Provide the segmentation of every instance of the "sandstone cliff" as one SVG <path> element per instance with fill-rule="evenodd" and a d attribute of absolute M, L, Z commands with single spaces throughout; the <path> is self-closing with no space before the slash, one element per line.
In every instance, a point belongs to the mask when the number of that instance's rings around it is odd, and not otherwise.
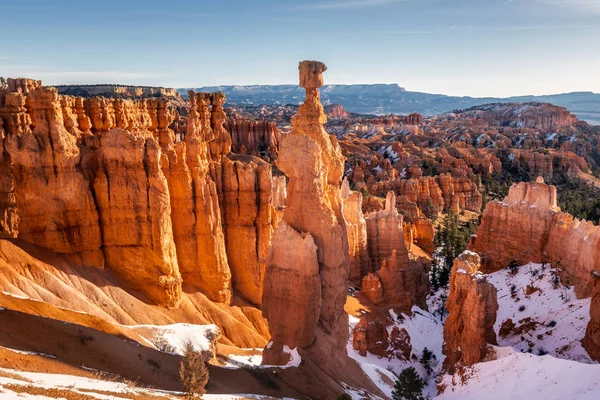
<path fill-rule="evenodd" d="M 468 366 L 484 360 L 488 352 L 488 344 L 497 345 L 494 325 L 498 308 L 496 289 L 491 283 L 487 282 L 485 276 L 479 271 L 480 265 L 480 257 L 475 253 L 465 251 L 454 261 L 451 273 L 448 299 L 446 305 L 449 315 L 444 325 L 444 340 L 443 351 L 445 355 L 444 366 L 451 374 L 458 366 Z"/>
<path fill-rule="evenodd" d="M 600 229 L 592 223 L 575 219 L 570 215 L 561 212 L 556 202 L 556 187 L 543 184 L 543 179 L 539 178 L 536 182 L 515 184 L 511 187 L 508 195 L 502 202 L 496 201 L 488 203 L 481 220 L 481 224 L 476 235 L 470 243 L 470 248 L 482 256 L 482 271 L 491 272 L 504 268 L 513 260 L 520 264 L 531 262 L 548 262 L 560 270 L 565 283 L 574 285 L 578 297 L 590 297 L 593 282 L 591 273 L 600 261 Z"/>
<path fill-rule="evenodd" d="M 229 303 L 232 297 L 232 285 L 241 295 L 255 304 L 260 304 L 264 268 L 272 233 L 271 186 L 271 166 L 253 157 L 228 157 L 232 140 L 224 128 L 223 95 L 190 92 L 185 134 L 180 141 L 170 127 L 178 114 L 166 98 L 129 99 L 81 98 L 59 95 L 55 88 L 42 86 L 40 81 L 9 79 L 8 87 L 0 90 L 0 171 L 0 237 L 17 237 L 27 242 L 68 256 L 79 264 L 111 269 L 118 274 L 128 288 L 144 293 L 149 302 L 172 307 L 178 304 L 183 283 L 190 291 L 199 290 L 214 301 Z"/>

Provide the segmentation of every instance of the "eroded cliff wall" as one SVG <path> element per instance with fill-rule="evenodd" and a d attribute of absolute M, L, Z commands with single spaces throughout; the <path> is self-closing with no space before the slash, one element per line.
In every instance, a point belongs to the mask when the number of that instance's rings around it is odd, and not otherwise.
<path fill-rule="evenodd" d="M 8 86 L 0 91 L 0 236 L 18 238 L 35 245 L 68 256 L 79 264 L 111 269 L 119 275 L 128 288 L 143 293 L 149 302 L 167 306 L 178 304 L 183 286 L 203 293 L 213 301 L 230 303 L 233 288 L 253 303 L 259 304 L 262 296 L 262 276 L 272 234 L 271 185 L 271 166 L 257 159 L 228 157 L 232 140 L 224 127 L 223 94 L 191 93 L 185 134 L 177 138 L 170 128 L 177 114 L 166 98 L 150 98 L 140 100 L 72 97 L 60 95 L 55 88 L 41 86 L 41 82 L 25 79 L 9 79 Z"/>
<path fill-rule="evenodd" d="M 521 183 L 512 186 L 507 197 L 502 202 L 493 201 L 488 204 L 483 214 L 480 226 L 469 247 L 482 256 L 482 272 L 492 272 L 505 268 L 512 261 L 522 264 L 529 262 L 548 262 L 560 270 L 565 283 L 575 285 L 577 297 L 587 297 L 591 295 L 593 285 L 592 272 L 600 263 L 600 228 L 587 221 L 581 221 L 566 213 L 562 213 L 557 205 L 556 187 L 543 183 L 543 178 L 538 178 L 537 182 Z"/>

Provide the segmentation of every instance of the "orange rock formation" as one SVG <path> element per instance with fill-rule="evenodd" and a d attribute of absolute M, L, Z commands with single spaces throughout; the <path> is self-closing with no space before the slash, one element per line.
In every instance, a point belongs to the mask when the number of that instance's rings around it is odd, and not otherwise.
<path fill-rule="evenodd" d="M 367 241 L 367 234 L 366 221 L 363 214 L 362 207 L 363 198 L 361 192 L 350 191 L 348 182 L 345 178 L 342 185 L 341 193 L 349 247 L 350 261 L 350 266 L 349 279 L 355 281 L 360 281 L 361 277 L 372 271 L 371 263 Z"/>
<path fill-rule="evenodd" d="M 485 277 L 480 271 L 480 257 L 475 253 L 466 251 L 454 260 L 450 278 L 449 295 L 446 305 L 449 315 L 444 325 L 444 339 L 443 352 L 446 357 L 443 365 L 452 373 L 456 367 L 472 365 L 483 360 L 488 352 L 488 344 L 497 344 L 494 328 L 498 307 L 496 289 L 492 284 L 486 281 Z"/>
<path fill-rule="evenodd" d="M 587 297 L 591 295 L 593 282 L 591 273 L 600 262 L 600 228 L 587 221 L 581 221 L 566 213 L 562 213 L 557 205 L 556 187 L 544 184 L 541 177 L 535 182 L 514 184 L 511 188 L 508 195 L 502 202 L 493 201 L 488 204 L 483 214 L 480 226 L 469 247 L 482 256 L 482 271 L 491 272 L 505 268 L 512 259 L 523 265 L 528 262 L 550 262 L 555 267 L 560 269 L 566 283 L 574 284 L 577 297 Z"/>
<path fill-rule="evenodd" d="M 305 348 L 311 346 L 310 354 L 314 357 L 327 358 L 326 354 L 345 354 L 345 346 L 348 336 L 348 317 L 344 311 L 349 263 L 348 254 L 348 242 L 342 210 L 340 191 L 344 162 L 339 146 L 334 137 L 327 135 L 323 127 L 326 120 L 320 100 L 318 88 L 323 85 L 322 73 L 327 69 L 321 62 L 305 61 L 299 64 L 300 85 L 306 89 L 306 100 L 292 120 L 293 131 L 282 139 L 277 166 L 288 178 L 286 207 L 282 222 L 278 226 L 274 235 L 271 258 L 265 276 L 263 300 L 263 313 L 268 320 L 272 339 L 263 354 L 263 362 L 267 364 L 284 364 L 290 359 L 283 351 L 283 346 Z"/>
<path fill-rule="evenodd" d="M 271 166 L 253 157 L 227 157 L 231 147 L 231 138 L 224 128 L 223 95 L 189 92 L 190 105 L 183 140 L 177 140 L 171 128 L 176 113 L 165 98 L 130 99 L 82 98 L 59 95 L 55 88 L 45 87 L 38 81 L 23 79 L 9 80 L 7 88 L 0 89 L 0 172 L 0 237 L 14 237 L 70 257 L 78 264 L 114 270 L 129 288 L 144 293 L 150 302 L 171 307 L 177 305 L 181 297 L 182 283 L 191 290 L 199 290 L 214 301 L 229 303 L 232 297 L 232 287 L 254 304 L 260 304 L 262 296 L 262 279 L 273 229 Z"/>

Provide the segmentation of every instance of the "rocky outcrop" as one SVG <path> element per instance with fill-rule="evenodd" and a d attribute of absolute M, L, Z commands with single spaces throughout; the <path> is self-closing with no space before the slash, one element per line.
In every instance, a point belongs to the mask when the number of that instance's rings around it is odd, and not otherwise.
<path fill-rule="evenodd" d="M 396 198 L 393 192 L 389 192 L 386 198 L 384 209 L 366 215 L 367 228 L 367 240 L 372 269 L 381 284 L 384 306 L 397 308 L 409 314 L 414 304 L 426 309 L 426 298 L 429 288 L 428 269 L 423 263 L 410 261 L 403 228 L 403 218 L 396 209 Z M 365 287 L 368 291 L 377 286 L 372 278 L 365 283 L 374 283 Z"/>
<path fill-rule="evenodd" d="M 379 278 L 375 273 L 369 273 L 363 278 L 361 286 L 361 293 L 370 301 L 375 305 L 379 305 L 384 302 L 383 291 L 383 287 Z"/>
<path fill-rule="evenodd" d="M 519 264 L 548 262 L 560 270 L 564 282 L 575 285 L 575 290 L 578 297 L 590 297 L 593 284 L 591 273 L 600 262 L 600 229 L 590 222 L 577 220 L 567 213 L 562 213 L 557 205 L 557 194 L 554 186 L 544 184 L 541 177 L 536 182 L 515 184 L 511 187 L 508 195 L 502 202 L 496 201 L 488 203 L 481 220 L 481 224 L 469 247 L 482 256 L 482 271 L 491 272 L 504 268 L 513 260 Z"/>
<path fill-rule="evenodd" d="M 444 326 L 444 339 L 443 352 L 446 357 L 444 361 L 444 366 L 451 374 L 458 366 L 468 366 L 483 361 L 488 352 L 488 344 L 497 345 L 496 337 L 494 329 L 498 307 L 496 288 L 486 280 L 485 276 L 480 271 L 480 257 L 475 253 L 465 251 L 454 261 L 451 273 L 448 299 L 446 304 L 449 314 Z"/>
<path fill-rule="evenodd" d="M 282 139 L 279 156 L 276 165 L 288 178 L 286 207 L 282 222 L 277 226 L 274 236 L 270 261 L 265 275 L 263 299 L 263 314 L 268 319 L 272 340 L 263 352 L 263 364 L 283 364 L 290 358 L 282 352 L 283 347 L 306 349 L 314 359 L 322 359 L 321 369 L 335 361 L 326 355 L 344 355 L 348 334 L 348 317 L 343 308 L 346 297 L 349 262 L 348 255 L 348 242 L 342 210 L 340 191 L 344 162 L 339 146 L 335 138 L 327 135 L 323 127 L 326 120 L 320 100 L 319 88 L 323 85 L 322 73 L 327 69 L 321 62 L 305 61 L 299 64 L 300 85 L 306 89 L 306 100 L 292 119 L 292 131 Z"/>
<path fill-rule="evenodd" d="M 322 305 L 322 294 L 317 245 L 311 234 L 298 232 L 284 221 L 278 225 L 274 234 L 271 252 L 264 282 L 264 292 L 262 304 L 263 315 L 268 319 L 271 336 L 271 342 L 264 350 L 263 363 L 271 365 L 283 365 L 290 361 L 289 356 L 284 350 L 284 346 L 293 349 L 300 347 L 306 347 L 314 343 Z"/>
<path fill-rule="evenodd" d="M 324 111 L 327 117 L 333 119 L 341 118 L 345 118 L 349 116 L 350 115 L 341 105 L 337 104 L 332 104 L 324 107 Z"/>
<path fill-rule="evenodd" d="M 90 182 L 84 177 L 79 168 L 83 155 L 78 145 L 78 138 L 69 133 L 65 128 L 59 97 L 56 89 L 41 87 L 30 92 L 26 95 L 21 93 L 6 93 L 2 116 L 6 128 L 6 137 L 4 141 L 5 152 L 9 154 L 14 178 L 14 193 L 19 216 L 18 237 L 26 241 L 62 254 L 69 254 L 84 264 L 104 267 L 104 257 L 101 250 L 102 240 L 99 216 Z"/>
<path fill-rule="evenodd" d="M 272 195 L 272 178 L 271 165 L 256 157 L 231 154 L 224 162 L 224 203 L 223 210 L 224 218 L 223 222 L 226 240 L 227 255 L 233 278 L 233 287 L 245 298 L 257 305 L 261 305 L 263 291 L 262 287 L 266 265 L 271 245 L 273 226 Z"/>
<path fill-rule="evenodd" d="M 399 177 L 393 179 L 378 181 L 373 179 L 371 185 L 367 179 L 367 189 L 374 194 L 380 195 L 389 191 L 393 191 L 401 196 L 405 196 L 408 201 L 415 203 L 421 208 L 425 206 L 429 206 L 438 214 L 444 211 L 452 211 L 458 214 L 464 210 L 478 212 L 481 210 L 482 202 L 482 196 L 474 182 L 465 177 L 453 177 L 450 173 L 445 173 L 434 177 L 428 176 L 422 176 L 417 178 L 407 179 L 403 179 Z M 354 180 L 361 179 L 357 178 L 355 173 Z"/>
<path fill-rule="evenodd" d="M 355 281 L 360 281 L 361 277 L 372 271 L 371 266 L 367 243 L 367 233 L 366 222 L 362 210 L 362 193 L 349 190 L 348 182 L 345 178 L 342 185 L 341 194 L 343 206 L 343 213 L 345 218 L 349 249 L 350 259 L 350 266 L 349 279 Z"/>
<path fill-rule="evenodd" d="M 576 116 L 570 113 L 566 108 L 557 106 L 547 103 L 533 103 L 499 103 L 489 104 L 473 107 L 463 112 L 468 115 L 475 116 L 491 123 L 496 123 L 500 126 L 509 126 L 519 128 L 530 128 L 539 130 L 543 132 L 557 132 L 564 128 L 574 127 L 578 120 Z"/>
<path fill-rule="evenodd" d="M 600 361 L 600 270 L 595 270 L 592 275 L 594 284 L 590 308 L 590 320 L 588 324 L 585 336 L 582 341 L 582 344 L 590 356 L 597 361 Z"/>
<path fill-rule="evenodd" d="M 249 120 L 239 117 L 229 117 L 224 126 L 231 136 L 232 142 L 232 151 L 235 153 L 251 155 L 265 159 L 267 161 L 272 162 L 277 158 L 281 136 L 280 132 L 275 122 L 262 120 L 258 121 Z"/>
<path fill-rule="evenodd" d="M 401 268 L 405 268 L 408 263 L 408 259 L 406 245 L 404 240 L 403 225 L 403 217 L 398 212 L 396 208 L 396 195 L 392 192 L 388 192 L 385 202 L 385 207 L 382 211 L 378 211 L 367 214 L 365 218 L 367 227 L 368 248 L 371 259 L 371 270 L 375 271 L 381 268 L 382 263 L 390 257 L 395 250 L 397 256 L 401 261 Z"/>
<path fill-rule="evenodd" d="M 373 318 L 369 315 L 362 317 L 353 329 L 352 334 L 352 341 L 353 349 L 358 351 L 361 356 L 366 356 L 367 352 L 374 354 L 380 357 L 386 357 L 388 348 L 388 333 L 385 322 L 380 319 Z"/>

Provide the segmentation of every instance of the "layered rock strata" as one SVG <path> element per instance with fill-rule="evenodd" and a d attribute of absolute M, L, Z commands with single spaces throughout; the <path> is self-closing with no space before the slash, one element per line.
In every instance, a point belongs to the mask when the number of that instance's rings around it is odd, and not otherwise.
<path fill-rule="evenodd" d="M 360 281 L 361 278 L 372 271 L 372 269 L 368 246 L 366 221 L 362 211 L 362 206 L 363 198 L 361 193 L 349 189 L 348 181 L 345 178 L 342 185 L 341 193 L 343 208 L 343 213 L 345 218 L 349 249 L 350 259 L 350 266 L 349 279 L 353 281 Z"/>
<path fill-rule="evenodd" d="M 234 118 L 230 116 L 225 123 L 225 127 L 231 136 L 232 142 L 232 149 L 235 153 L 251 155 L 265 159 L 267 161 L 272 162 L 277 158 L 281 136 L 280 132 L 275 122 L 269 121 L 253 121 L 238 117 Z"/>
<path fill-rule="evenodd" d="M 488 344 L 497 345 L 496 337 L 494 329 L 498 307 L 496 288 L 488 282 L 480 270 L 480 257 L 475 253 L 466 251 L 454 260 L 450 278 L 449 295 L 446 304 L 449 314 L 444 326 L 444 339 L 443 352 L 446 357 L 444 361 L 444 366 L 451 374 L 458 366 L 468 366 L 484 360 L 489 351 Z"/>

